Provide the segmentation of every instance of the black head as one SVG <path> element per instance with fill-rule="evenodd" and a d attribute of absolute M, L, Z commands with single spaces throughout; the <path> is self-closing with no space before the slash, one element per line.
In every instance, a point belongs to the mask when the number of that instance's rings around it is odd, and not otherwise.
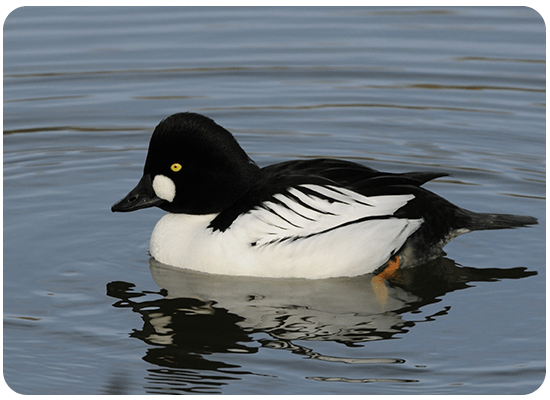
<path fill-rule="evenodd" d="M 112 207 L 112 211 L 132 211 L 142 208 L 157 206 L 166 211 L 175 213 L 204 214 L 220 212 L 229 206 L 259 180 L 260 169 L 247 155 L 234 138 L 232 134 L 209 118 L 196 113 L 177 113 L 163 120 L 155 129 L 151 138 L 142 178 L 137 187 L 122 200 Z"/>

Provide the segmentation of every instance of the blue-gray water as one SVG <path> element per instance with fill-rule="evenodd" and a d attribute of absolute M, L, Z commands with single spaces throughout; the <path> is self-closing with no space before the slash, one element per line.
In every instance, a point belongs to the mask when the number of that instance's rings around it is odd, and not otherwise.
<path fill-rule="evenodd" d="M 4 379 L 14 391 L 27 394 L 178 393 L 269 394 L 520 394 L 535 391 L 545 379 L 545 31 L 543 18 L 530 8 L 428 8 L 24 8 L 15 10 L 4 23 L 4 138 L 3 142 L 4 210 Z M 469 233 L 447 245 L 447 257 L 410 275 L 405 285 L 389 286 L 388 302 L 383 310 L 373 295 L 369 277 L 316 281 L 210 277 L 157 264 L 148 257 L 149 234 L 163 212 L 158 209 L 112 215 L 110 206 L 126 194 L 139 180 L 151 131 L 163 117 L 185 110 L 206 114 L 234 133 L 245 150 L 262 166 L 286 160 L 322 156 L 348 159 L 386 171 L 436 170 L 453 174 L 425 186 L 464 208 L 480 211 L 533 215 L 541 224 L 530 228 Z"/>

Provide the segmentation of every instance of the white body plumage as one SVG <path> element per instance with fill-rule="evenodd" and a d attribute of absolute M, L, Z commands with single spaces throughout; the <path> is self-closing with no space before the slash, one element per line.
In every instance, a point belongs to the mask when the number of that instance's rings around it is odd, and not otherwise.
<path fill-rule="evenodd" d="M 422 219 L 393 218 L 394 213 L 414 198 L 412 194 L 368 197 L 343 188 L 308 184 L 289 189 L 288 194 L 276 194 L 273 201 L 265 202 L 236 218 L 226 230 L 216 230 L 208 227 L 217 214 L 200 215 L 178 214 L 167 214 L 157 223 L 151 237 L 150 248 L 151 255 L 162 263 L 209 273 L 266 277 L 288 277 L 318 279 L 342 276 L 355 276 L 372 272 L 386 262 L 422 224 Z"/>

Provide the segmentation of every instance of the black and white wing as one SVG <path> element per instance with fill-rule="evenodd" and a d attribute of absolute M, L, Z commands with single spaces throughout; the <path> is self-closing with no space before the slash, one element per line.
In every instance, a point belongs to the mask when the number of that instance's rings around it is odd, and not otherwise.
<path fill-rule="evenodd" d="M 395 227 L 395 219 L 394 213 L 415 197 L 411 194 L 367 197 L 344 188 L 311 184 L 304 184 L 290 189 L 285 193 L 276 194 L 270 201 L 266 201 L 235 221 L 237 225 L 246 224 L 251 234 L 251 245 L 258 246 L 265 246 L 286 241 L 293 241 L 306 239 L 325 234 L 347 227 L 360 224 L 364 225 L 370 221 L 377 221 L 376 225 L 381 227 L 385 225 Z M 418 222 L 412 223 L 405 219 L 400 219 L 395 236 L 402 235 L 402 230 L 407 231 L 407 226 L 414 228 L 419 226 Z M 379 223 L 386 220 L 386 224 Z"/>
<path fill-rule="evenodd" d="M 281 276 L 311 277 L 352 276 L 374 271 L 400 250 L 405 243 L 424 223 L 422 207 L 418 207 L 418 196 L 422 197 L 425 190 L 419 187 L 425 182 L 443 174 L 429 173 L 386 174 L 349 162 L 316 159 L 278 164 L 266 168 L 266 178 L 261 184 L 211 221 L 209 227 L 214 234 L 221 234 L 230 239 L 236 248 L 245 243 L 249 251 L 241 248 L 242 262 L 252 266 L 261 261 L 268 268 L 265 260 L 274 260 L 278 265 L 272 268 Z"/>

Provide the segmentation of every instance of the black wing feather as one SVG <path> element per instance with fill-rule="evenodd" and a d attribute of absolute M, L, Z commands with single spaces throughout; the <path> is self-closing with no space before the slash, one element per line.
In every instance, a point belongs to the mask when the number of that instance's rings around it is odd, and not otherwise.
<path fill-rule="evenodd" d="M 262 177 L 256 186 L 248 191 L 232 205 L 221 213 L 211 222 L 210 227 L 215 230 L 226 231 L 239 215 L 243 214 L 267 201 L 277 201 L 273 196 L 280 193 L 290 196 L 289 189 L 298 185 L 308 184 L 329 185 L 345 188 L 367 196 L 371 196 L 395 194 L 407 194 L 418 190 L 413 190 L 426 182 L 448 174 L 435 172 L 412 172 L 399 174 L 385 173 L 353 162 L 333 159 L 313 159 L 305 160 L 289 161 L 272 165 L 262 168 Z M 335 200 L 327 197 L 330 202 Z"/>

